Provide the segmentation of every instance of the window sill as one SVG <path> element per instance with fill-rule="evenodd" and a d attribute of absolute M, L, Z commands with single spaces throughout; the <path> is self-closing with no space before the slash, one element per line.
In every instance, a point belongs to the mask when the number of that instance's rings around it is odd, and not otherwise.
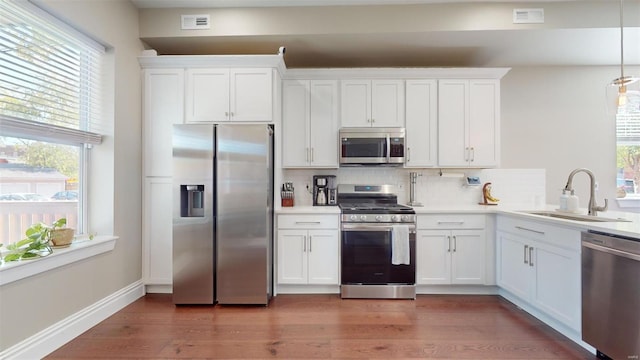
<path fill-rule="evenodd" d="M 111 251 L 114 249 L 118 236 L 97 236 L 92 240 L 88 240 L 80 242 L 74 243 L 67 248 L 55 249 L 52 254 L 44 257 L 31 260 L 24 260 L 0 264 L 0 286 L 60 267 L 69 264 L 94 256 Z"/>
<path fill-rule="evenodd" d="M 618 198 L 616 199 L 617 203 L 620 208 L 640 208 L 640 196 L 636 195 L 627 195 L 626 197 L 622 198 Z"/>

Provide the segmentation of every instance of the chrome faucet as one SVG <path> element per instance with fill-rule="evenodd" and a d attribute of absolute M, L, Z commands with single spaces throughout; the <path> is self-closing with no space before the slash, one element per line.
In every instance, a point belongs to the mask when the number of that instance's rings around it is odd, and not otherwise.
<path fill-rule="evenodd" d="M 579 168 L 572 171 L 569 175 L 565 188 L 568 192 L 572 191 L 572 183 L 574 175 L 579 172 L 584 172 L 589 176 L 590 180 L 590 196 L 588 206 L 588 214 L 593 216 L 597 216 L 597 211 L 606 211 L 608 207 L 608 200 L 604 198 L 604 206 L 597 206 L 595 198 L 595 191 L 596 181 L 593 172 L 585 168 Z"/>

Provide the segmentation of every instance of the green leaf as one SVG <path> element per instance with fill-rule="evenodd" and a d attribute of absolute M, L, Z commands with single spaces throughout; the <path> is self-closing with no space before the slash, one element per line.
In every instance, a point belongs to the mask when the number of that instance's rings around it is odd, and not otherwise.
<path fill-rule="evenodd" d="M 22 258 L 25 258 L 23 259 L 38 257 L 39 255 L 35 253 L 29 252 L 24 253 L 21 257 Z"/>
<path fill-rule="evenodd" d="M 60 228 L 65 226 L 67 221 L 66 218 L 61 218 L 52 224 L 53 229 L 54 228 Z"/>
<path fill-rule="evenodd" d="M 7 262 L 15 261 L 20 259 L 21 257 L 21 255 L 19 254 L 15 254 L 15 253 L 13 254 L 9 254 L 4 257 L 4 261 Z"/>

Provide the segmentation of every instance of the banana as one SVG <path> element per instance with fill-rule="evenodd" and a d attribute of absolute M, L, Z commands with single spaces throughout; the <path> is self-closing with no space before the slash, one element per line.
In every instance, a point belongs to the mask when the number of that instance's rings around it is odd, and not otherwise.
<path fill-rule="evenodd" d="M 496 198 L 491 195 L 491 183 L 486 183 L 483 187 L 483 195 L 486 201 L 487 202 L 496 203 L 500 201 L 500 199 Z"/>

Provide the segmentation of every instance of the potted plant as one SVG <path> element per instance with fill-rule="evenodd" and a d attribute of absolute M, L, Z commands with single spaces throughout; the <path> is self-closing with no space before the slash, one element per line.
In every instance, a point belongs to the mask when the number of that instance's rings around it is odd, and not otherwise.
<path fill-rule="evenodd" d="M 2 258 L 6 262 L 24 259 L 31 259 L 48 255 L 52 253 L 52 246 L 60 246 L 70 244 L 73 238 L 73 229 L 63 228 L 66 224 L 66 218 L 62 218 L 49 225 L 40 222 L 32 225 L 25 231 L 26 238 L 12 244 L 6 246 L 8 253 Z"/>

